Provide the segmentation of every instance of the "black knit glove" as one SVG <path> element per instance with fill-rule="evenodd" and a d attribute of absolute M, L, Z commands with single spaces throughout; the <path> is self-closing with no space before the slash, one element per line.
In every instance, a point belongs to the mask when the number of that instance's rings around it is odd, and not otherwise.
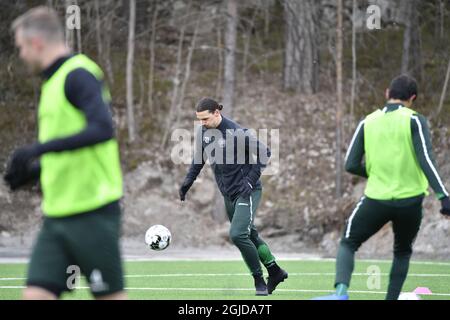
<path fill-rule="evenodd" d="M 3 176 L 4 180 L 9 187 L 13 191 L 24 185 L 32 179 L 31 163 L 34 159 L 40 155 L 39 150 L 39 144 L 34 144 L 25 147 L 21 147 L 15 150 L 9 160 L 4 177 Z"/>
<path fill-rule="evenodd" d="M 450 217 L 450 202 L 449 197 L 444 197 L 446 198 L 441 199 L 441 208 L 440 213 L 447 217 Z"/>

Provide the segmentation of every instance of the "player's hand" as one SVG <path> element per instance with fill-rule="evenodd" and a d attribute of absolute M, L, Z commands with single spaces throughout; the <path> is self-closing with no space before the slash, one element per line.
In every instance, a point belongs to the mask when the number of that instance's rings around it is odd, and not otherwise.
<path fill-rule="evenodd" d="M 20 187 L 26 184 L 29 180 L 29 173 L 23 170 L 9 170 L 3 177 L 5 182 L 9 187 L 12 191 L 14 191 Z"/>
<path fill-rule="evenodd" d="M 441 207 L 442 205 L 440 212 L 442 214 L 447 218 L 450 218 L 450 201 L 449 197 L 444 197 L 446 198 L 441 199 Z"/>
<path fill-rule="evenodd" d="M 247 177 L 243 179 L 239 192 L 240 192 L 240 196 L 247 198 L 250 196 L 253 191 L 254 187 Z"/>
<path fill-rule="evenodd" d="M 12 155 L 10 160 L 11 164 L 12 167 L 21 168 L 27 168 L 28 164 L 37 157 L 39 156 L 39 144 L 32 144 L 32 145 L 21 147 L 15 150 Z"/>
<path fill-rule="evenodd" d="M 180 188 L 179 191 L 180 200 L 182 201 L 186 200 L 185 199 L 186 194 L 192 185 L 194 181 L 188 180 L 190 179 L 185 179 Z"/>
<path fill-rule="evenodd" d="M 26 184 L 30 179 L 30 164 L 33 159 L 38 156 L 37 145 L 30 145 L 32 146 L 23 147 L 16 149 L 13 153 L 7 165 L 6 172 L 3 178 L 6 183 L 10 188 L 13 191 Z"/>

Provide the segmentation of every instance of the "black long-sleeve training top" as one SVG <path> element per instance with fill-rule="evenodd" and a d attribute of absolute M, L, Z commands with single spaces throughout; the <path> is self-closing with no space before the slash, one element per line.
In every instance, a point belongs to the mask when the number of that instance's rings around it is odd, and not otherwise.
<path fill-rule="evenodd" d="M 193 160 L 186 177 L 188 180 L 193 181 L 197 178 L 205 163 L 207 158 L 213 170 L 216 182 L 223 196 L 233 199 L 239 196 L 239 191 L 245 179 L 248 179 L 254 189 L 261 189 L 262 187 L 260 179 L 261 173 L 266 166 L 271 154 L 269 148 L 259 141 L 251 131 L 243 127 L 231 120 L 222 116 L 222 121 L 216 129 L 211 129 L 201 126 L 196 133 L 196 143 Z"/>

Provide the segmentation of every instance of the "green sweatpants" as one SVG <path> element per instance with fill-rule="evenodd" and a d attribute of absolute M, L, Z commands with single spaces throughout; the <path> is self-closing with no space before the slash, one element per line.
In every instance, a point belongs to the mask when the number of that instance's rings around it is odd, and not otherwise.
<path fill-rule="evenodd" d="M 362 244 L 383 227 L 386 223 L 391 222 L 394 235 L 394 242 L 393 249 L 394 257 L 390 273 L 389 284 L 386 300 L 397 300 L 409 269 L 409 261 L 412 254 L 412 246 L 420 227 L 422 216 L 422 203 L 423 197 L 412 198 L 408 201 L 408 205 L 404 205 L 405 201 L 401 200 L 395 201 L 381 201 L 363 197 L 354 209 L 347 222 L 343 235 L 341 239 L 336 262 L 336 276 L 335 285 L 342 284 L 349 286 L 351 277 L 354 267 L 354 254 Z"/>
<path fill-rule="evenodd" d="M 240 197 L 234 200 L 224 197 L 226 212 L 231 223 L 229 232 L 230 238 L 240 251 L 244 260 L 253 276 L 262 276 L 262 271 L 260 261 L 264 264 L 265 267 L 270 267 L 275 261 L 275 259 L 266 243 L 259 237 L 258 232 L 254 224 L 254 220 L 256 211 L 260 202 L 262 191 L 260 189 L 252 192 L 252 194 L 247 198 Z"/>

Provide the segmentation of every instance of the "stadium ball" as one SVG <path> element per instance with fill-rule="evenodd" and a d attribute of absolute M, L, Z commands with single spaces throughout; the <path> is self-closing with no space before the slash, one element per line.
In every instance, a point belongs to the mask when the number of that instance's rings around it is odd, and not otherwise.
<path fill-rule="evenodd" d="M 412 292 L 409 292 L 405 293 L 401 293 L 399 296 L 398 300 L 421 300 L 419 296 L 416 293 Z"/>
<path fill-rule="evenodd" d="M 171 240 L 171 234 L 170 232 L 165 226 L 161 225 L 154 225 L 149 228 L 146 232 L 145 237 L 145 241 L 148 246 L 153 250 L 162 250 L 166 249 L 169 245 Z"/>

